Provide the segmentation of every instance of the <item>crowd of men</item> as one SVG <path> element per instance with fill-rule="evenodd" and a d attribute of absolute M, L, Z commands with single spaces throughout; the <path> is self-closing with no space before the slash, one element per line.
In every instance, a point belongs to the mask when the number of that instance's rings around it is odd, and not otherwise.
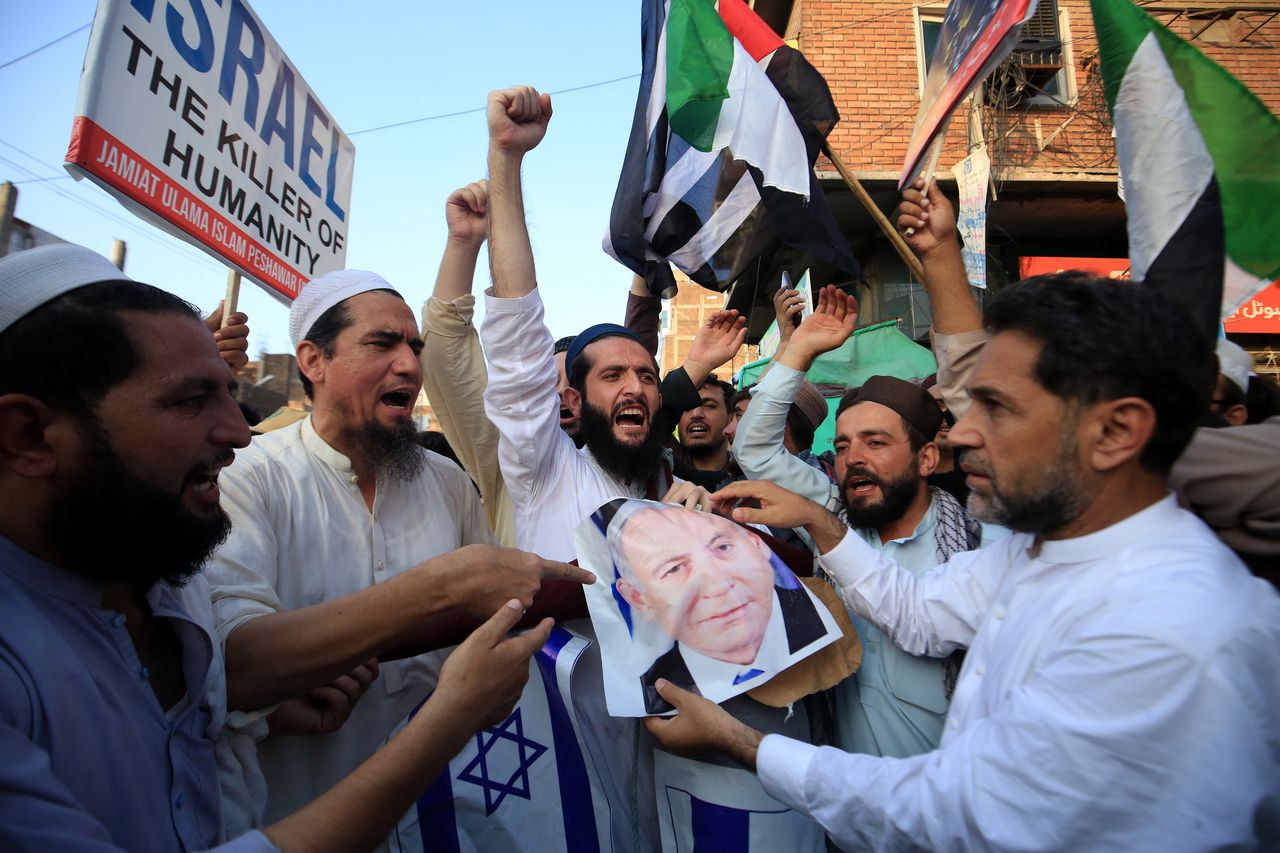
<path fill-rule="evenodd" d="M 547 327 L 523 207 L 521 164 L 550 126 L 550 97 L 523 86 L 489 95 L 488 179 L 459 188 L 446 202 L 448 242 L 421 324 L 394 286 L 373 272 L 341 271 L 311 281 L 290 308 L 290 332 L 311 413 L 294 424 L 253 437 L 232 395 L 249 343 L 245 316 L 208 317 L 160 288 L 130 280 L 98 254 L 65 244 L 0 259 L 0 848 L 28 850 L 386 850 L 410 807 L 476 732 L 507 720 L 555 623 L 593 640 L 581 588 L 596 578 L 575 564 L 574 527 L 612 498 L 677 502 L 765 533 L 838 591 L 863 651 L 857 673 L 784 709 L 742 695 L 719 706 L 653 675 L 650 719 L 611 718 L 604 703 L 598 656 L 570 682 L 575 720 L 609 810 L 596 850 L 658 850 L 665 836 L 654 791 L 696 758 L 714 785 L 752 785 L 787 815 L 787 849 L 1280 849 L 1280 521 L 1280 404 L 1234 346 L 1206 339 L 1180 308 L 1142 286 L 1063 272 L 1007 286 L 980 310 L 966 280 L 951 207 L 936 185 L 905 192 L 896 222 L 924 264 L 936 377 L 874 376 L 838 400 L 831 453 L 813 452 L 828 401 L 805 377 L 815 359 L 847 342 L 858 322 L 854 298 L 829 285 L 802 323 L 796 291 L 774 297 L 782 342 L 760 383 L 740 391 L 713 375 L 745 342 L 745 318 L 724 310 L 707 321 L 682 367 L 662 377 L 655 360 L 660 301 L 635 280 L 622 324 L 600 324 L 558 341 Z M 460 465 L 419 447 L 411 410 L 424 385 Z M 473 324 L 475 263 L 487 240 L 492 280 L 480 329 Z M 646 512 L 628 523 L 663 525 L 662 513 Z"/>

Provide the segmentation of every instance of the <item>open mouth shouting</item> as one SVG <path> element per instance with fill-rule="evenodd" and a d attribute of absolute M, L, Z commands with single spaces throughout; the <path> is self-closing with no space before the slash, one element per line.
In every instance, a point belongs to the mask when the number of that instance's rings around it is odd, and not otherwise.
<path fill-rule="evenodd" d="M 406 418 L 411 417 L 416 394 L 414 390 L 405 388 L 391 391 L 383 394 L 379 399 L 379 403 L 390 411 L 396 418 Z"/>
<path fill-rule="evenodd" d="M 866 498 L 872 496 L 881 486 L 880 480 L 864 470 L 851 470 L 846 476 L 843 484 L 846 500 L 851 500 L 855 498 Z"/>
<path fill-rule="evenodd" d="M 689 422 L 684 429 L 684 434 L 686 441 L 695 441 L 709 437 L 711 431 L 709 425 L 705 420 L 695 419 Z"/>
<path fill-rule="evenodd" d="M 620 435 L 642 437 L 646 432 L 649 420 L 649 415 L 647 407 L 644 403 L 636 401 L 625 401 L 615 406 L 613 412 L 612 423 L 615 429 Z"/>

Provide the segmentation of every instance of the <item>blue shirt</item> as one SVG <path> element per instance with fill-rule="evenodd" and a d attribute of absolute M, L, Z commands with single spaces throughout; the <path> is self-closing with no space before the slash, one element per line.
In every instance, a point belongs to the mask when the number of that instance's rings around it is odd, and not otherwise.
<path fill-rule="evenodd" d="M 214 744 L 225 717 L 225 678 L 220 650 L 211 633 L 212 616 L 207 584 L 200 575 L 182 589 L 157 582 L 146 595 L 154 616 L 168 618 L 181 643 L 187 695 L 167 712 L 160 706 L 126 628 L 124 615 L 101 608 L 103 585 L 55 567 L 0 537 L 0 756 L 0 848 L 55 850 L 203 850 L 216 845 L 221 831 Z M 239 849 L 275 849 L 256 831 L 227 846 Z"/>

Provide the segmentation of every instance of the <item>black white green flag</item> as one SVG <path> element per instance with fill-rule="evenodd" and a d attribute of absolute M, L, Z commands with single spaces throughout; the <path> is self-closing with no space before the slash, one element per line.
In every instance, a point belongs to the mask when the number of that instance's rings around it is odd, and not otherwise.
<path fill-rule="evenodd" d="M 1090 0 L 1099 41 L 1106 96 L 1114 122 L 1118 160 L 1125 188 L 1132 278 L 1149 281 L 1189 307 L 1205 323 L 1212 326 L 1280 274 L 1280 120 L 1232 75 L 1127 0 Z"/>
<path fill-rule="evenodd" d="M 631 135 L 604 244 L 605 251 L 648 280 L 651 293 L 673 293 L 674 279 L 668 261 L 705 288 L 725 291 L 764 251 L 780 241 L 857 276 L 859 269 L 811 170 L 824 139 L 840 118 L 822 76 L 740 0 L 645 0 L 642 25 L 643 71 Z"/>

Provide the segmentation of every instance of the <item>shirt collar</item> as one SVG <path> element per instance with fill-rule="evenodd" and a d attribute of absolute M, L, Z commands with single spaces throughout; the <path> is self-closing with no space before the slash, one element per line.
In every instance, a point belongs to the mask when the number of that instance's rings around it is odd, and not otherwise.
<path fill-rule="evenodd" d="M 872 528 L 857 528 L 865 541 L 878 543 L 882 546 L 889 544 L 903 544 L 913 541 L 931 529 L 934 523 L 936 502 L 930 492 L 928 508 L 912 533 L 908 536 L 890 540 L 886 543 L 880 541 L 878 532 Z"/>
<path fill-rule="evenodd" d="M 301 421 L 300 432 L 303 445 L 311 454 L 334 469 L 347 474 L 354 473 L 354 469 L 349 459 L 331 446 L 318 434 L 312 423 L 312 418 L 309 414 L 305 419 Z"/>
<path fill-rule="evenodd" d="M 1091 562 L 1113 556 L 1134 542 L 1141 541 L 1150 536 L 1158 536 L 1161 530 L 1169 530 L 1180 521 L 1180 513 L 1173 494 L 1169 493 L 1162 499 L 1142 510 L 1108 527 L 1090 534 L 1063 540 L 1044 540 L 1040 542 L 1039 560 L 1043 562 L 1062 564 Z"/>
<path fill-rule="evenodd" d="M 746 665 L 733 664 L 708 657 L 683 645 L 679 647 L 694 683 L 704 690 L 713 685 L 717 688 L 732 686 L 736 677 L 756 669 L 761 670 L 763 675 L 741 682 L 751 688 L 763 683 L 781 671 L 786 661 L 788 642 L 781 605 L 775 590 L 773 597 L 773 606 L 762 644 L 754 661 Z M 783 650 L 783 657 L 779 659 L 777 650 Z"/>
<path fill-rule="evenodd" d="M 18 581 L 40 593 L 79 604 L 100 607 L 105 589 L 105 583 L 87 578 L 57 566 L 29 553 L 4 537 L 0 537 L 0 570 Z"/>

